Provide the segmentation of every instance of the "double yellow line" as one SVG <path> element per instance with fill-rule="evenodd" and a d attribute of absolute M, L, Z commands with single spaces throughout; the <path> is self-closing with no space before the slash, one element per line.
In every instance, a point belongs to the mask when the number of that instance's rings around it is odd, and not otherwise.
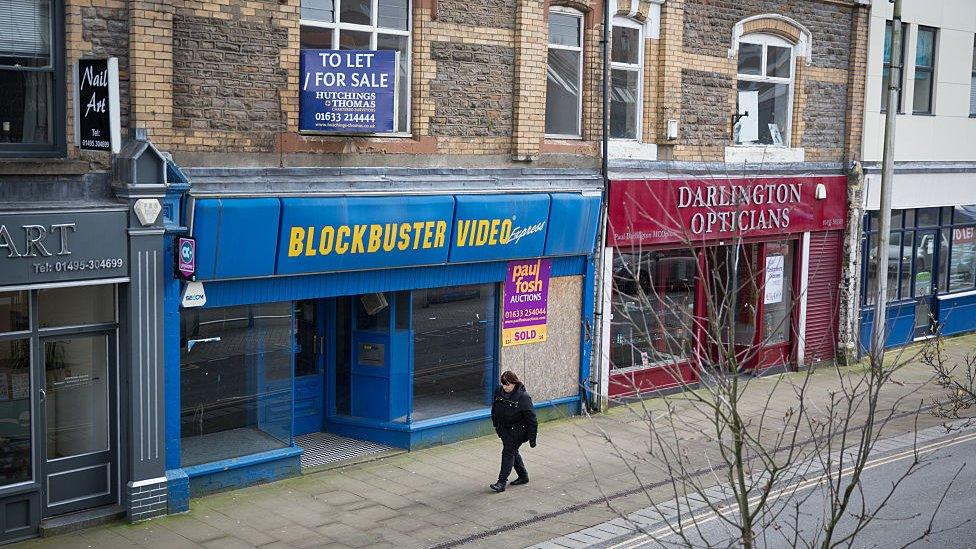
<path fill-rule="evenodd" d="M 719 512 L 735 509 L 730 505 L 723 507 L 717 511 L 709 511 L 696 516 L 692 516 L 673 527 L 669 526 L 649 533 L 643 533 L 610 547 L 609 549 L 633 549 L 650 540 L 656 540 L 665 535 L 672 534 L 677 530 L 684 530 L 693 525 L 701 525 L 719 518 Z M 883 457 L 868 461 L 864 467 L 864 471 L 908 458 L 933 452 L 941 449 L 968 442 L 976 439 L 976 433 L 971 433 L 953 438 L 945 439 Z M 836 474 L 831 472 L 827 472 L 817 477 L 806 480 L 798 484 L 772 491 L 768 496 L 768 501 L 772 502 L 786 492 L 797 492 L 824 483 Z M 840 472 L 841 476 L 849 474 L 855 470 L 854 466 L 846 468 Z M 762 499 L 761 495 L 750 498 L 750 503 L 754 503 Z"/>

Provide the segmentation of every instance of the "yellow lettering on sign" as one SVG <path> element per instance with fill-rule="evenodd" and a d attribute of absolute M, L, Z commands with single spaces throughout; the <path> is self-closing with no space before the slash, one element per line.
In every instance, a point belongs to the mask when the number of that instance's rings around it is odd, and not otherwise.
<path fill-rule="evenodd" d="M 489 239 L 488 241 L 489 245 L 493 246 L 497 244 L 497 239 L 499 230 L 500 220 L 498 219 L 493 219 L 490 226 Z"/>
<path fill-rule="evenodd" d="M 400 251 L 404 251 L 408 249 L 410 244 L 410 237 L 409 233 L 410 229 L 410 225 L 408 223 L 404 223 L 400 225 L 399 236 L 399 240 L 397 246 Z"/>
<path fill-rule="evenodd" d="M 335 232 L 334 228 L 331 226 L 326 226 L 321 229 L 320 234 L 319 245 L 318 252 L 322 255 L 327 255 L 331 253 L 334 244 Z"/>
<path fill-rule="evenodd" d="M 512 231 L 512 221 L 509 219 L 505 219 L 501 225 L 501 230 L 499 240 L 500 243 L 504 245 L 508 243 L 511 237 Z"/>
<path fill-rule="evenodd" d="M 336 253 L 341 255 L 346 253 L 349 248 L 349 244 L 345 241 L 351 234 L 349 226 L 343 225 L 337 228 L 335 249 Z"/>
<path fill-rule="evenodd" d="M 392 252 L 396 245 L 397 227 L 397 223 L 385 224 L 385 230 L 383 240 L 383 250 L 386 252 Z"/>
<path fill-rule="evenodd" d="M 382 225 L 370 225 L 369 230 L 370 231 L 367 250 L 368 253 L 376 253 L 380 248 L 382 240 L 381 238 L 383 230 Z"/>
<path fill-rule="evenodd" d="M 447 224 L 445 221 L 436 221 L 436 232 L 434 240 L 434 247 L 437 248 L 443 247 L 445 243 L 445 239 Z"/>
<path fill-rule="evenodd" d="M 315 227 L 309 227 L 308 230 L 306 243 L 305 256 L 312 256 L 316 255 L 316 251 L 314 247 L 314 243 Z"/>
<path fill-rule="evenodd" d="M 458 222 L 457 231 L 457 247 L 463 247 L 467 244 L 465 242 L 469 227 L 471 222 L 467 220 L 462 220 Z"/>
<path fill-rule="evenodd" d="M 288 253 L 289 258 L 301 255 L 304 247 L 303 241 L 305 237 L 305 230 L 301 227 L 291 227 L 290 238 Z"/>
<path fill-rule="evenodd" d="M 353 235 L 352 248 L 350 253 L 354 254 L 359 253 L 365 253 L 364 239 L 367 225 L 354 225 Z"/>
<path fill-rule="evenodd" d="M 478 220 L 478 227 L 475 240 L 475 245 L 480 247 L 485 245 L 488 241 L 489 230 L 490 224 L 488 220 Z"/>
<path fill-rule="evenodd" d="M 433 221 L 429 221 L 424 223 L 424 230 L 423 249 L 430 249 L 432 244 L 433 231 L 435 223 Z"/>
<path fill-rule="evenodd" d="M 414 222 L 412 225 L 414 231 L 413 246 L 414 251 L 418 249 L 420 244 L 422 235 L 422 230 L 424 226 L 424 222 Z"/>
<path fill-rule="evenodd" d="M 360 254 L 441 248 L 447 244 L 448 221 L 440 220 L 399 223 L 313 226 L 305 227 L 290 227 L 288 250 L 288 257 L 325 255 Z M 506 234 L 504 221 L 496 220 L 466 220 L 459 223 L 458 246 L 481 246 L 488 242 L 494 245 Z"/>

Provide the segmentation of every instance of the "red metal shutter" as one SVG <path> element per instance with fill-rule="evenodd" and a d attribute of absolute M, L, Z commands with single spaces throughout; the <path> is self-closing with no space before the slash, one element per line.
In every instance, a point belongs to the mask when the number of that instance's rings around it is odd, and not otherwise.
<path fill-rule="evenodd" d="M 843 231 L 811 232 L 810 240 L 806 318 L 805 361 L 833 360 L 835 356 L 839 321 L 839 286 L 841 274 L 843 247 Z"/>

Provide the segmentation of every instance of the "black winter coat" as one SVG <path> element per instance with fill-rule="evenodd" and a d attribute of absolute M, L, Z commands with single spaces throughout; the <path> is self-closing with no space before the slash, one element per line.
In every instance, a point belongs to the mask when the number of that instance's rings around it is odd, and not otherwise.
<path fill-rule="evenodd" d="M 537 435 L 538 424 L 532 400 L 525 390 L 524 386 L 520 382 L 511 393 L 506 393 L 502 387 L 498 387 L 495 391 L 491 414 L 492 422 L 499 437 L 507 444 L 520 444 L 526 442 L 535 443 Z"/>

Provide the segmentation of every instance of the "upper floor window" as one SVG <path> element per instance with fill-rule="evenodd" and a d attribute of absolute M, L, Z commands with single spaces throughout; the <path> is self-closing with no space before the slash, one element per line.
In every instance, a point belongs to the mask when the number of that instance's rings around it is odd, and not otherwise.
<path fill-rule="evenodd" d="M 410 53 L 411 41 L 410 0 L 301 0 L 301 49 L 365 50 L 393 50 L 399 52 L 399 86 L 396 110 L 395 132 L 409 132 L 410 88 Z"/>
<path fill-rule="evenodd" d="M 885 34 L 882 80 L 882 93 L 881 110 L 883 113 L 886 109 L 887 94 L 890 83 L 892 58 L 893 30 L 893 21 L 886 21 Z M 897 74 L 901 75 L 905 74 L 903 69 L 905 62 L 905 45 L 907 41 L 907 25 L 902 22 L 902 36 L 900 52 L 901 68 Z M 902 101 L 902 87 L 900 87 L 897 93 L 897 112 L 903 112 Z M 903 81 L 900 82 L 903 87 Z"/>
<path fill-rule="evenodd" d="M 626 19 L 617 18 L 612 29 L 611 56 L 610 111 L 610 137 L 620 139 L 640 139 L 641 104 L 643 75 L 643 51 L 642 28 L 640 24 Z"/>
<path fill-rule="evenodd" d="M 972 62 L 971 80 L 970 101 L 970 113 L 972 116 L 976 116 L 976 39 L 974 39 Z"/>
<path fill-rule="evenodd" d="M 63 148 L 64 133 L 63 98 L 57 88 L 63 85 L 63 71 L 59 33 L 55 32 L 59 18 L 60 0 L 4 0 L 0 6 L 0 98 L 0 155 L 14 155 L 57 152 Z"/>
<path fill-rule="evenodd" d="M 734 140 L 736 144 L 790 146 L 790 122 L 792 107 L 793 71 L 793 46 L 783 39 L 766 35 L 751 35 L 743 38 L 739 45 L 737 78 L 738 76 L 737 99 L 739 117 L 734 127 Z"/>
<path fill-rule="evenodd" d="M 555 137 L 581 137 L 583 45 L 583 17 L 581 13 L 571 10 L 553 7 L 549 15 L 549 26 L 545 128 L 545 135 Z"/>
<path fill-rule="evenodd" d="M 915 80 L 913 100 L 913 114 L 932 114 L 933 110 L 934 80 L 934 71 L 936 50 L 937 30 L 933 28 L 919 26 L 918 31 L 915 70 Z"/>

